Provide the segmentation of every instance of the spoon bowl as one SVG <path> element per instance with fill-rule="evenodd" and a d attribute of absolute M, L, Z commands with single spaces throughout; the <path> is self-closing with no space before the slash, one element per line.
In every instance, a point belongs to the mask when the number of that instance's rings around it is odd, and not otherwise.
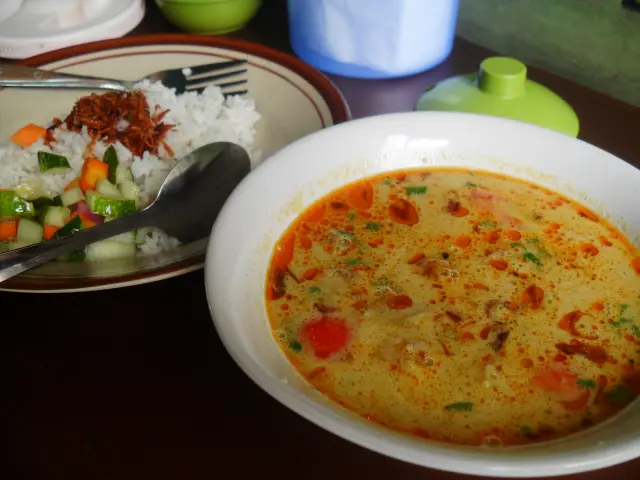
<path fill-rule="evenodd" d="M 216 142 L 198 148 L 181 159 L 172 169 L 163 183 L 155 200 L 143 210 L 81 231 L 69 236 L 55 239 L 0 254 L 0 283 L 5 280 L 60 256 L 82 248 L 92 243 L 144 227 L 156 227 L 185 244 L 207 237 L 220 210 L 228 197 L 236 186 L 250 171 L 250 160 L 246 151 L 241 147 L 229 142 Z"/>

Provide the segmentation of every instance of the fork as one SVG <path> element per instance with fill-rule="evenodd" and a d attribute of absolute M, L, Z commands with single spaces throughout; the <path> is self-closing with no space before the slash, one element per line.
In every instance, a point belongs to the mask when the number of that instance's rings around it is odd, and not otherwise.
<path fill-rule="evenodd" d="M 176 95 L 189 91 L 201 92 L 206 86 L 214 85 L 222 89 L 225 96 L 247 94 L 247 89 L 228 90 L 247 84 L 247 78 L 232 79 L 247 73 L 247 60 L 232 60 L 227 61 L 161 71 L 150 74 L 138 80 L 132 81 L 67 74 L 10 64 L 0 64 L 0 87 L 43 88 L 86 88 L 121 91 L 132 89 L 133 85 L 141 81 L 160 82 L 167 87 L 176 89 Z"/>

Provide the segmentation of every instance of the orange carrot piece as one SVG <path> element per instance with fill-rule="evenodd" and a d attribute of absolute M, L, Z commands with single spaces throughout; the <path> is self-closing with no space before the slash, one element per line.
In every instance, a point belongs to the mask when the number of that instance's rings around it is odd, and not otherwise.
<path fill-rule="evenodd" d="M 364 210 L 371 208 L 374 200 L 374 193 L 373 186 L 368 181 L 363 183 L 360 183 L 348 189 L 346 193 L 347 201 L 352 208 Z"/>
<path fill-rule="evenodd" d="M 580 249 L 585 255 L 586 256 L 595 256 L 599 254 L 599 249 L 594 245 L 590 243 L 583 243 L 580 245 Z"/>
<path fill-rule="evenodd" d="M 420 252 L 421 253 L 417 253 L 414 255 L 408 260 L 408 264 L 414 264 L 422 260 L 426 257 L 424 253 Z"/>
<path fill-rule="evenodd" d="M 536 285 L 531 285 L 523 292 L 522 302 L 526 304 L 531 304 L 532 309 L 536 309 L 541 306 L 544 299 L 544 290 Z"/>
<path fill-rule="evenodd" d="M 496 244 L 500 238 L 500 234 L 498 230 L 493 230 L 491 231 L 486 233 L 485 238 L 486 241 L 491 244 Z"/>
<path fill-rule="evenodd" d="M 302 279 L 305 280 L 312 280 L 320 273 L 320 269 L 314 267 L 305 271 L 302 275 Z"/>
<path fill-rule="evenodd" d="M 46 136 L 47 130 L 46 128 L 33 124 L 29 124 L 14 133 L 10 140 L 24 148 L 28 147 L 37 141 L 37 140 Z"/>
<path fill-rule="evenodd" d="M 324 218 L 326 211 L 326 204 L 324 203 L 314 205 L 305 212 L 302 217 L 302 221 L 313 223 L 318 222 Z"/>
<path fill-rule="evenodd" d="M 410 202 L 403 199 L 399 199 L 389 205 L 388 210 L 389 215 L 392 221 L 410 226 L 417 224 L 419 220 L 419 216 L 416 207 Z"/>
<path fill-rule="evenodd" d="M 274 267 L 284 270 L 290 264 L 292 260 L 294 255 L 295 239 L 295 233 L 291 232 L 285 235 L 280 243 L 276 247 L 273 259 L 273 263 Z"/>
<path fill-rule="evenodd" d="M 70 190 L 76 187 L 78 187 L 79 182 L 79 178 L 76 178 L 76 179 L 69 183 L 64 189 L 66 191 Z"/>
<path fill-rule="evenodd" d="M 502 271 L 507 269 L 508 265 L 507 261 L 499 259 L 494 259 L 489 261 L 489 264 L 494 268 Z"/>
<path fill-rule="evenodd" d="M 300 235 L 300 245 L 306 250 L 307 250 L 311 249 L 312 245 L 312 242 L 310 238 L 306 236 L 302 235 L 301 237 Z"/>
<path fill-rule="evenodd" d="M 505 235 L 509 240 L 514 241 L 519 241 L 522 237 L 521 233 L 515 230 L 510 230 L 506 232 Z"/>
<path fill-rule="evenodd" d="M 9 240 L 14 238 L 17 236 L 18 224 L 18 220 L 9 220 L 0 222 L 0 241 Z"/>
<path fill-rule="evenodd" d="M 324 316 L 317 320 L 312 321 L 303 326 L 302 331 L 303 336 L 311 346 L 316 357 L 321 358 L 327 358 L 343 349 L 349 341 L 350 333 L 349 329 L 344 319 Z"/>
<path fill-rule="evenodd" d="M 470 237 L 466 235 L 461 235 L 457 237 L 455 241 L 455 245 L 461 248 L 464 248 L 470 245 L 471 241 Z"/>
<path fill-rule="evenodd" d="M 43 236 L 46 240 L 50 240 L 55 234 L 59 229 L 61 227 L 59 227 L 52 225 L 45 225 L 44 228 L 44 232 Z"/>
<path fill-rule="evenodd" d="M 95 188 L 97 181 L 107 178 L 109 167 L 107 164 L 94 157 L 87 157 L 84 162 L 81 177 L 80 175 L 79 184 L 80 188 L 84 191 L 96 189 Z"/>
<path fill-rule="evenodd" d="M 631 265 L 637 275 L 640 275 L 640 257 L 634 257 L 631 261 Z"/>

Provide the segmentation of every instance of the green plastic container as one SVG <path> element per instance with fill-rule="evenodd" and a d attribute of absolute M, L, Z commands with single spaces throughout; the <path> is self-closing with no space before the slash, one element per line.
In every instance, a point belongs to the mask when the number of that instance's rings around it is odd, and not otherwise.
<path fill-rule="evenodd" d="M 162 13 L 169 21 L 185 31 L 198 34 L 211 34 L 218 35 L 228 33 L 242 28 L 257 14 L 263 0 L 155 0 Z"/>
<path fill-rule="evenodd" d="M 416 106 L 416 110 L 453 111 L 485 114 L 510 118 L 538 125 L 576 137 L 579 131 L 579 120 L 571 106 L 556 94 L 544 86 L 527 79 L 527 70 L 524 64 L 515 59 L 503 57 L 492 57 L 484 60 L 481 64 L 478 73 L 459 76 L 442 81 L 422 94 Z"/>

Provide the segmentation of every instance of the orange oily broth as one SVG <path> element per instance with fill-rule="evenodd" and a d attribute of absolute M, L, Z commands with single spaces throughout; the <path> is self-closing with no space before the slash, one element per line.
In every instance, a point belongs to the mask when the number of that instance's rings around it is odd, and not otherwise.
<path fill-rule="evenodd" d="M 319 200 L 295 221 L 276 246 L 267 279 L 267 310 L 276 340 L 300 373 L 322 393 L 364 417 L 394 429 L 437 440 L 473 445 L 484 443 L 510 445 L 542 441 L 572 433 L 613 415 L 640 393 L 640 376 L 636 367 L 640 359 L 640 266 L 633 246 L 618 230 L 585 208 L 549 190 L 514 179 L 486 172 L 431 168 L 377 176 L 347 186 Z"/>

